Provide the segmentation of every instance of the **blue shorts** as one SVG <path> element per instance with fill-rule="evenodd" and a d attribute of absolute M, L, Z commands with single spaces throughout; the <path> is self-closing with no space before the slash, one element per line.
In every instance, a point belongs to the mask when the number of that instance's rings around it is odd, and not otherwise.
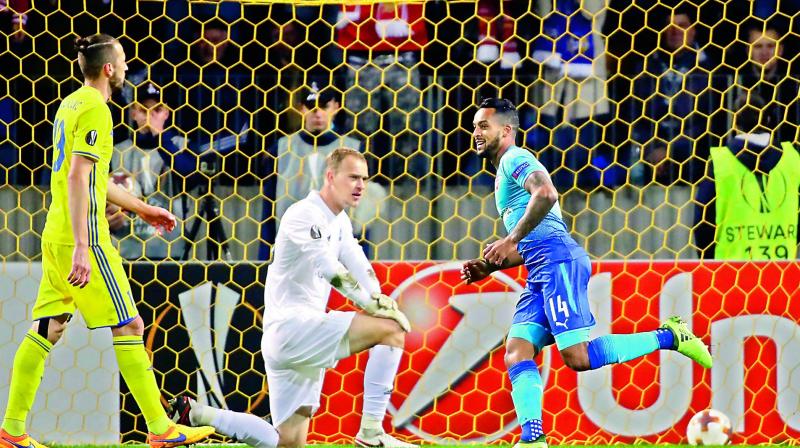
<path fill-rule="evenodd" d="M 575 259 L 551 264 L 542 268 L 527 279 L 527 287 L 518 301 L 508 337 L 522 338 L 529 341 L 539 350 L 555 342 L 560 350 L 589 340 L 589 332 L 596 323 L 588 302 L 587 287 L 591 272 L 591 264 L 587 255 Z"/>

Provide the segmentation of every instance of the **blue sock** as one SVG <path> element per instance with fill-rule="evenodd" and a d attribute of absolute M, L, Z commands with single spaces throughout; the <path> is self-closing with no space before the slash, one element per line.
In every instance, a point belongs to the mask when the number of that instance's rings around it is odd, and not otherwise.
<path fill-rule="evenodd" d="M 512 385 L 512 398 L 522 431 L 521 442 L 532 442 L 544 434 L 542 428 L 542 405 L 543 389 L 542 380 L 536 364 L 533 360 L 526 360 L 511 366 L 508 370 Z"/>
<path fill-rule="evenodd" d="M 671 329 L 665 328 L 660 328 L 654 331 L 658 340 L 659 348 L 663 350 L 675 350 L 675 336 Z"/>
<path fill-rule="evenodd" d="M 668 336 L 659 336 L 658 331 L 628 334 L 613 334 L 600 337 L 590 341 L 587 348 L 591 369 L 596 369 L 610 364 L 621 363 L 646 355 L 662 348 L 662 337 L 664 343 L 668 343 Z M 672 348 L 671 342 L 668 348 Z"/>

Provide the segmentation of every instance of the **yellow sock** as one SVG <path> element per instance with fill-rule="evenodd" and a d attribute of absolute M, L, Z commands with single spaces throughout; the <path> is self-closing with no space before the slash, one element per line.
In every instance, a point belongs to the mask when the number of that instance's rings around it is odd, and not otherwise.
<path fill-rule="evenodd" d="M 149 432 L 156 434 L 164 434 L 172 423 L 160 402 L 160 392 L 156 383 L 154 374 L 151 368 L 151 363 L 143 344 L 142 336 L 115 336 L 112 341 L 121 374 L 140 409 L 146 421 Z"/>
<path fill-rule="evenodd" d="M 32 405 L 43 375 L 45 360 L 53 345 L 47 340 L 31 329 L 25 336 L 16 353 L 13 364 L 8 402 L 2 428 L 12 436 L 20 436 L 26 432 L 25 422 Z"/>

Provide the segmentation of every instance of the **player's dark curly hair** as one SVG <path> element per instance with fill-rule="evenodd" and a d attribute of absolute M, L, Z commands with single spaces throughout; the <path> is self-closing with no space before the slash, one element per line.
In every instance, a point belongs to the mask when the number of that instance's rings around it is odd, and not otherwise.
<path fill-rule="evenodd" d="M 90 79 L 94 79 L 100 76 L 103 66 L 108 63 L 113 63 L 115 55 L 114 48 L 114 44 L 118 40 L 106 34 L 97 34 L 87 37 L 77 37 L 74 42 L 75 49 L 78 53 L 78 59 L 81 70 L 85 78 Z"/>
<path fill-rule="evenodd" d="M 512 126 L 514 133 L 519 129 L 519 117 L 518 112 L 514 104 L 510 100 L 502 98 L 486 98 L 480 103 L 479 107 L 480 109 L 487 108 L 495 109 L 495 118 L 496 116 L 502 125 L 508 124 Z"/>

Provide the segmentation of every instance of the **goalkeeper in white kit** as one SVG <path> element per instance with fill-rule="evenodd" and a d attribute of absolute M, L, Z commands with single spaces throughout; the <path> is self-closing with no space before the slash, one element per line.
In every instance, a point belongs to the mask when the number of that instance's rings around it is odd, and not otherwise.
<path fill-rule="evenodd" d="M 414 447 L 385 433 L 382 424 L 403 350 L 405 335 L 410 329 L 409 321 L 392 299 L 382 293 L 375 273 L 354 236 L 352 224 L 345 210 L 358 204 L 366 189 L 368 171 L 365 157 L 354 149 L 340 148 L 333 151 L 328 158 L 323 188 L 289 207 L 281 220 L 274 247 L 273 260 L 268 269 L 265 285 L 264 332 L 262 344 L 268 382 L 272 425 L 254 415 L 219 409 L 200 404 L 185 395 L 173 400 L 173 409 L 180 419 L 187 420 L 194 425 L 211 425 L 220 433 L 258 448 L 305 445 L 311 418 L 319 407 L 325 369 L 334 367 L 338 360 L 369 349 L 369 359 L 365 370 L 363 411 L 360 430 L 355 439 L 355 445 L 367 447 Z M 332 286 L 365 312 L 325 311 Z"/>

